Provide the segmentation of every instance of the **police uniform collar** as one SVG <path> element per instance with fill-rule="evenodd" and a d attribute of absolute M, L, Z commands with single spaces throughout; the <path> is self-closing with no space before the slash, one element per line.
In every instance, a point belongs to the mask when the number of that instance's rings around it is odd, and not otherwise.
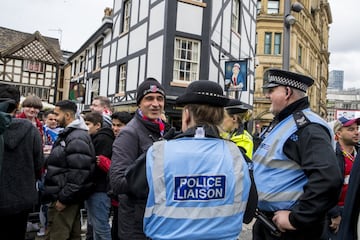
<path fill-rule="evenodd" d="M 199 127 L 200 127 L 204 128 L 205 132 L 205 137 L 214 138 L 221 138 L 218 130 L 217 127 L 208 125 L 198 125 L 200 126 L 192 127 L 188 129 L 184 132 L 175 137 L 177 138 L 186 137 L 194 137 L 196 133 L 196 129 Z"/>
<path fill-rule="evenodd" d="M 309 106 L 309 104 L 308 97 L 304 97 L 292 103 L 285 108 L 279 113 L 277 117 L 280 123 L 280 121 L 281 121 L 290 115 L 294 112 L 298 110 L 302 110 L 308 108 Z"/>

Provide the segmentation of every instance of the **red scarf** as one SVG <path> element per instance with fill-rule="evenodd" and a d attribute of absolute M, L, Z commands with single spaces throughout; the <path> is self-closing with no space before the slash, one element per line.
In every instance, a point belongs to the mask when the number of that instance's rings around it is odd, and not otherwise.
<path fill-rule="evenodd" d="M 142 114 L 143 113 L 139 112 L 142 117 L 142 119 L 148 121 L 158 124 L 161 136 L 163 136 L 165 129 L 165 125 L 164 123 L 160 118 L 156 119 L 150 119 Z"/>

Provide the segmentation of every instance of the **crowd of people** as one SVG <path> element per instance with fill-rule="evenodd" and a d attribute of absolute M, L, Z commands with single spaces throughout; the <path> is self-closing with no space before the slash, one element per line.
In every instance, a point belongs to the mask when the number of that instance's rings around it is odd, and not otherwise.
<path fill-rule="evenodd" d="M 50 240 L 81 239 L 81 209 L 85 208 L 87 213 L 86 239 L 120 240 L 237 239 L 241 235 L 242 225 L 256 218 L 252 231 L 254 240 L 359 239 L 359 154 L 359 118 L 349 119 L 343 116 L 338 119 L 333 128 L 319 116 L 311 110 L 306 92 L 314 81 L 310 77 L 293 72 L 270 68 L 264 75 L 264 93 L 271 103 L 270 111 L 275 117 L 264 131 L 258 134 L 259 144 L 254 145 L 252 134 L 247 130 L 247 124 L 251 119 L 251 111 L 241 101 L 227 97 L 220 85 L 212 81 L 202 80 L 191 82 L 182 94 L 176 100 L 176 105 L 182 108 L 181 129 L 176 129 L 163 117 L 166 101 L 166 91 L 160 82 L 153 78 L 148 78 L 138 86 L 136 97 L 137 110 L 133 113 L 112 111 L 109 99 L 103 96 L 94 97 L 89 112 L 81 113 L 74 102 L 67 100 L 57 102 L 54 109 L 44 112 L 44 118 L 38 117 L 42 107 L 41 99 L 36 96 L 29 96 L 20 104 L 20 92 L 16 87 L 0 83 L 0 233 L 2 239 L 24 239 L 29 215 L 35 206 L 39 206 L 40 229 L 38 235 Z"/>

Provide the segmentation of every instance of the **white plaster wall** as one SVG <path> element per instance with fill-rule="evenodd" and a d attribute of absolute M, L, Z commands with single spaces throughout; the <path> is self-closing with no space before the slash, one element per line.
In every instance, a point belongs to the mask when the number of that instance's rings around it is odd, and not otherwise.
<path fill-rule="evenodd" d="M 129 33 L 129 38 L 130 36 L 129 43 L 129 54 L 131 54 L 145 48 L 146 47 L 147 31 L 147 23 L 145 23 L 130 32 Z"/>
<path fill-rule="evenodd" d="M 113 32 L 113 36 L 118 36 L 120 33 L 120 14 L 119 14 L 113 18 L 113 26 L 112 28 Z"/>
<path fill-rule="evenodd" d="M 115 13 L 120 10 L 120 9 L 122 6 L 123 0 L 114 0 L 114 10 L 113 8 L 114 11 L 113 12 Z"/>
<path fill-rule="evenodd" d="M 231 32 L 231 49 L 230 53 L 236 58 L 238 59 L 245 56 L 240 56 L 240 43 L 241 39 L 238 35 L 233 32 Z M 243 49 L 243 42 L 247 42 L 245 41 L 243 41 L 241 46 Z"/>
<path fill-rule="evenodd" d="M 149 5 L 149 1 L 140 1 L 139 17 L 139 21 L 141 21 L 145 18 L 148 17 Z"/>
<path fill-rule="evenodd" d="M 109 84 L 108 89 L 108 94 L 114 94 L 116 93 L 116 89 L 117 75 L 118 66 L 112 66 L 109 70 L 109 77 L 108 86 Z"/>
<path fill-rule="evenodd" d="M 153 77 L 160 80 L 162 75 L 163 52 L 163 36 L 160 36 L 149 42 L 148 51 L 147 68 L 147 72 L 146 76 L 149 77 Z"/>
<path fill-rule="evenodd" d="M 106 33 L 106 34 L 103 39 L 103 44 L 105 44 L 112 40 L 111 38 L 112 36 L 111 37 L 111 32 L 109 29 Z"/>
<path fill-rule="evenodd" d="M 114 41 L 111 45 L 111 49 L 115 49 L 109 54 L 111 54 L 110 57 L 110 62 L 115 62 L 116 60 L 116 52 L 115 50 L 117 46 L 117 43 L 115 42 Z"/>
<path fill-rule="evenodd" d="M 118 60 L 125 57 L 127 53 L 127 48 L 128 34 L 124 36 L 118 40 L 117 49 L 117 61 Z M 112 49 L 116 49 L 116 48 L 113 47 Z"/>
<path fill-rule="evenodd" d="M 149 29 L 149 35 L 151 35 L 163 29 L 164 29 L 165 7 L 165 2 L 158 3 L 155 7 L 150 10 Z"/>
<path fill-rule="evenodd" d="M 139 74 L 139 81 L 143 81 L 141 80 L 145 79 L 145 75 L 146 59 L 146 55 L 144 54 L 145 55 L 141 55 L 140 58 Z"/>
<path fill-rule="evenodd" d="M 100 79 L 100 84 L 99 95 L 107 96 L 108 95 L 107 91 L 108 85 L 108 75 L 109 75 L 108 73 L 109 69 L 107 68 L 103 68 L 102 70 L 101 68 Z"/>
<path fill-rule="evenodd" d="M 131 13 L 130 26 L 132 26 L 136 24 L 138 20 L 139 6 L 139 0 L 131 0 Z"/>
<path fill-rule="evenodd" d="M 228 52 L 230 52 L 230 43 L 231 25 L 231 4 L 229 4 L 225 7 L 223 15 L 225 16 L 223 20 L 223 27 L 222 44 L 222 48 Z"/>
<path fill-rule="evenodd" d="M 103 65 L 107 65 L 109 62 L 110 47 L 109 45 L 105 47 L 103 47 L 102 54 L 102 59 L 101 64 Z M 113 58 L 111 58 L 111 61 L 113 61 Z M 113 56 L 113 53 L 112 54 Z"/>
<path fill-rule="evenodd" d="M 138 65 L 139 58 L 137 57 L 128 61 L 128 65 L 127 80 L 127 91 L 136 90 L 137 88 L 137 82 L 139 66 Z"/>
<path fill-rule="evenodd" d="M 183 2 L 178 2 L 177 16 L 176 25 L 176 30 L 178 31 L 190 33 L 197 35 L 201 35 L 203 16 L 203 8 L 201 7 L 196 7 L 190 4 L 182 3 Z"/>
<path fill-rule="evenodd" d="M 221 9 L 223 3 L 221 2 L 223 1 L 212 1 L 212 20 L 211 18 L 212 22 L 211 24 L 213 27 L 216 20 L 216 16 L 217 17 L 219 12 Z"/>

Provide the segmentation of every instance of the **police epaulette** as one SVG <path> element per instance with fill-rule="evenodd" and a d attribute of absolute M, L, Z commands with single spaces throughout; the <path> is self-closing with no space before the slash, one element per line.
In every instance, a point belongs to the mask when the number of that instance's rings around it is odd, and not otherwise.
<path fill-rule="evenodd" d="M 292 114 L 297 127 L 299 129 L 304 127 L 311 123 L 311 122 L 300 109 L 299 111 L 297 111 Z"/>

